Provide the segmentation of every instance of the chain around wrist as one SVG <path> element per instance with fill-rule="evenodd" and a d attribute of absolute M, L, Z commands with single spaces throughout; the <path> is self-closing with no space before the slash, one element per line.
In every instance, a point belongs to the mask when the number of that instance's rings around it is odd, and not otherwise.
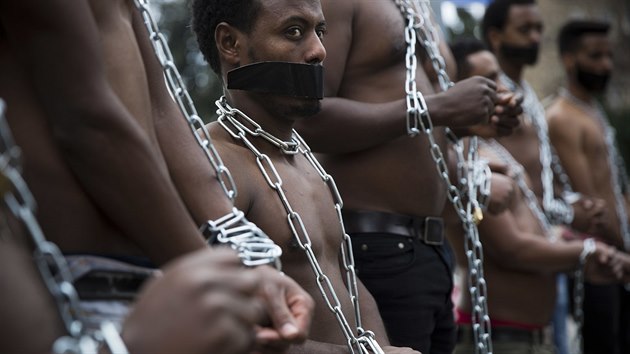
<path fill-rule="evenodd" d="M 579 258 L 579 262 L 580 268 L 584 266 L 588 257 L 596 251 L 596 243 L 594 239 L 592 238 L 588 238 L 583 241 L 583 248 L 580 254 Z"/>

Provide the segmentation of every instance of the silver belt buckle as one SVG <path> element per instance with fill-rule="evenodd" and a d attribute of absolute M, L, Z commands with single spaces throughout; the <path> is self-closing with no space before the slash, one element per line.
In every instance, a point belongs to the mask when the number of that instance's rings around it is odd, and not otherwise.
<path fill-rule="evenodd" d="M 443 219 L 438 217 L 425 217 L 423 238 L 425 243 L 429 245 L 439 246 L 443 244 L 444 234 L 443 229 L 444 231 Z"/>

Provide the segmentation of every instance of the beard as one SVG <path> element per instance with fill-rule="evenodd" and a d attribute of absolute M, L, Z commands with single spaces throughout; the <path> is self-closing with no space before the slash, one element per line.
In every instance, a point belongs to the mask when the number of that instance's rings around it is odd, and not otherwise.
<path fill-rule="evenodd" d="M 253 92 L 249 94 L 262 108 L 271 114 L 280 117 L 306 118 L 314 115 L 320 112 L 321 108 L 321 102 L 319 99 L 309 98 L 297 98 L 265 93 L 255 93 Z"/>
<path fill-rule="evenodd" d="M 603 93 L 605 90 L 611 74 L 610 72 L 599 73 L 595 73 L 589 70 L 578 64 L 576 66 L 576 78 L 578 83 L 589 92 L 595 94 Z"/>
<path fill-rule="evenodd" d="M 535 44 L 528 46 L 521 46 L 502 43 L 500 47 L 500 51 L 502 56 L 507 59 L 513 62 L 519 63 L 523 65 L 534 65 L 537 61 L 539 49 L 539 45 Z"/>

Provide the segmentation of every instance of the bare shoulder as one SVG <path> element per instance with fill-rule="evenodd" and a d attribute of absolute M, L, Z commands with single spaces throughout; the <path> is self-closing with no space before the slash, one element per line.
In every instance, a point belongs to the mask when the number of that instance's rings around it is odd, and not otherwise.
<path fill-rule="evenodd" d="M 248 149 L 238 140 L 232 137 L 228 132 L 217 120 L 206 125 L 208 131 L 212 140 L 212 142 L 223 161 L 232 172 L 232 165 L 240 168 L 250 164 L 240 163 L 236 163 L 252 156 L 252 152 Z"/>
<path fill-rule="evenodd" d="M 546 117 L 549 128 L 549 132 L 551 136 L 566 136 L 579 135 L 584 128 L 584 121 L 582 112 L 581 112 L 573 107 L 563 98 L 559 97 L 553 101 L 553 103 L 546 109 Z"/>

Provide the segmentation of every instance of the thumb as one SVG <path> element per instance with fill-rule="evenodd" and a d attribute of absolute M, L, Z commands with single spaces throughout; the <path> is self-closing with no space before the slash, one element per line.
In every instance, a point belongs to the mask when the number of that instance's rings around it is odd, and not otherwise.
<path fill-rule="evenodd" d="M 287 302 L 286 293 L 285 289 L 277 286 L 278 284 L 268 284 L 264 286 L 265 300 L 267 306 L 268 314 L 272 323 L 272 327 L 278 331 L 283 338 L 293 338 L 299 335 L 299 331 Z"/>

